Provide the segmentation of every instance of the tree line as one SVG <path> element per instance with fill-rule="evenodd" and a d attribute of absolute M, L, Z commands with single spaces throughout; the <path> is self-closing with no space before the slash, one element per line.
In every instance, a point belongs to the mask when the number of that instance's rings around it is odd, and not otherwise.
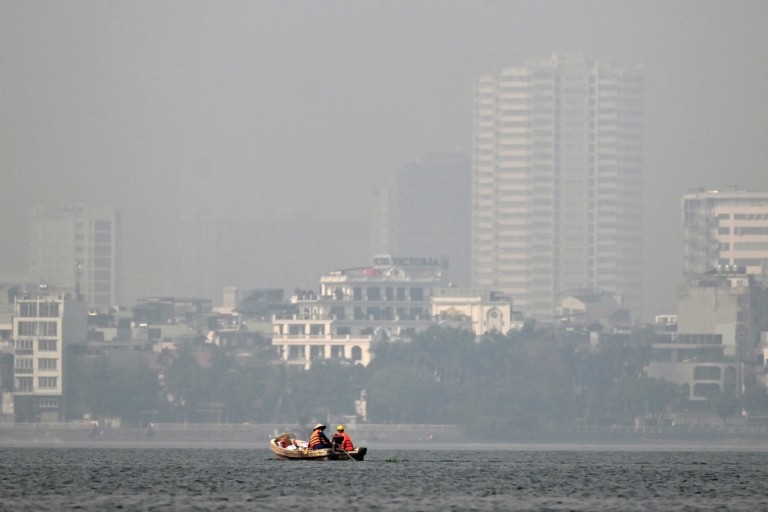
<path fill-rule="evenodd" d="M 149 358 L 149 353 L 131 352 L 71 358 L 66 399 L 67 413 L 71 418 L 117 416 L 127 425 L 144 425 L 150 421 L 191 422 L 273 422 L 304 425 L 312 421 L 358 414 L 357 403 L 365 395 L 367 422 L 411 424 L 456 424 L 471 433 L 493 439 L 524 438 L 566 426 L 632 426 L 638 415 L 656 415 L 689 407 L 680 386 L 645 376 L 643 370 L 650 358 L 652 334 L 609 336 L 597 346 L 590 345 L 587 333 L 536 329 L 529 325 L 521 331 L 476 338 L 472 332 L 435 326 L 404 342 L 381 341 L 373 345 L 373 358 L 368 368 L 345 361 L 326 360 L 314 362 L 309 370 L 295 370 L 279 362 L 268 346 L 245 360 L 211 344 L 190 345 Z M 721 398 L 708 404 L 715 411 L 726 411 L 728 403 Z M 765 392 L 752 398 L 752 404 L 766 404 Z"/>

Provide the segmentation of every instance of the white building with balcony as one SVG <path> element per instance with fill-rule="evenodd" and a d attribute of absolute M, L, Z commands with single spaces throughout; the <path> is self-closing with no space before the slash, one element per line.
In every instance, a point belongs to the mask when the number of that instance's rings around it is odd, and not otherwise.
<path fill-rule="evenodd" d="M 14 361 L 14 413 L 17 421 L 28 422 L 38 421 L 47 422 L 57 422 L 63 419 L 64 382 L 66 375 L 64 360 L 65 346 L 71 343 L 84 343 L 87 338 L 87 304 L 70 293 L 61 293 L 42 291 L 36 294 L 26 294 L 16 299 L 14 312 L 12 338 Z"/>
<path fill-rule="evenodd" d="M 321 277 L 319 293 L 305 290 L 290 299 L 295 305 L 295 313 L 274 315 L 272 323 L 273 345 L 278 348 L 283 359 L 290 364 L 309 368 L 311 362 L 321 359 L 338 359 L 366 365 L 370 362 L 370 346 L 373 341 L 406 338 L 435 324 L 432 318 L 431 303 L 434 289 L 443 283 L 441 260 L 433 258 L 394 257 L 387 255 L 374 257 L 374 265 L 333 271 Z"/>

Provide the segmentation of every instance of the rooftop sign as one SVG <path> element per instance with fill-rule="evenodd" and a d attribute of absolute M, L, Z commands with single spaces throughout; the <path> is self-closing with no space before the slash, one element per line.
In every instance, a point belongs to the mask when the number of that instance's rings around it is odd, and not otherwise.
<path fill-rule="evenodd" d="M 397 257 L 388 255 L 374 256 L 374 266 L 389 266 L 412 267 L 443 267 L 444 265 L 440 258 L 432 257 Z"/>

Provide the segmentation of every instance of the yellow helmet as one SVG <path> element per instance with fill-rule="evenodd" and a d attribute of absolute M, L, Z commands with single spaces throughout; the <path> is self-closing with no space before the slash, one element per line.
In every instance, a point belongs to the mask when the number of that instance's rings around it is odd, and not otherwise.
<path fill-rule="evenodd" d="M 344 426 L 342 425 L 338 425 L 336 429 L 338 431 L 342 431 L 344 430 Z"/>

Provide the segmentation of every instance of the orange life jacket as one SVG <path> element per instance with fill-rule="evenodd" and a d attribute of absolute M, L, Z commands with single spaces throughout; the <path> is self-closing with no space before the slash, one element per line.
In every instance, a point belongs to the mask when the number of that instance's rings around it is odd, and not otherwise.
<path fill-rule="evenodd" d="M 324 445 L 330 445 L 329 441 L 325 435 L 319 428 L 313 431 L 311 436 L 308 442 L 308 446 L 310 449 L 314 449 L 317 447 L 321 447 Z"/>
<path fill-rule="evenodd" d="M 346 432 L 341 432 L 340 434 L 343 438 L 343 439 L 339 445 L 339 449 L 340 448 L 345 451 L 350 451 L 354 450 L 354 447 L 350 437 L 349 436 Z"/>

